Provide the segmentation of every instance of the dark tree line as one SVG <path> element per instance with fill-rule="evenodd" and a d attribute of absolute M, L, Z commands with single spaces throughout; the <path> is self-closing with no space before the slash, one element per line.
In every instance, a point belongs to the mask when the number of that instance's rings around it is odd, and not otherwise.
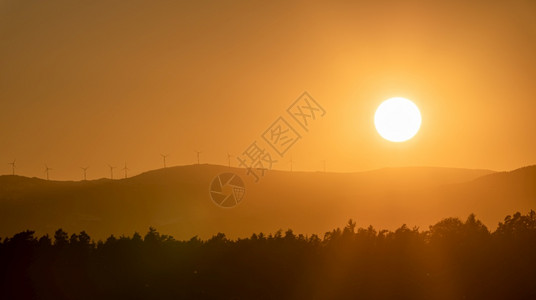
<path fill-rule="evenodd" d="M 52 236 L 35 237 L 33 231 L 25 231 L 0 241 L 0 298 L 5 299 L 536 299 L 536 213 L 532 211 L 526 215 L 518 213 L 506 217 L 494 232 L 490 232 L 473 214 L 464 222 L 456 218 L 447 218 L 423 231 L 403 226 L 394 231 L 359 228 L 350 220 L 346 226 L 327 233 L 323 237 L 298 235 L 291 230 L 268 235 L 254 234 L 248 239 L 229 240 L 221 232 L 205 242 L 195 237 L 187 241 L 178 241 L 151 228 L 144 236 L 135 233 L 132 237 L 110 237 L 105 241 L 94 242 L 87 233 L 69 234 L 60 229 Z"/>

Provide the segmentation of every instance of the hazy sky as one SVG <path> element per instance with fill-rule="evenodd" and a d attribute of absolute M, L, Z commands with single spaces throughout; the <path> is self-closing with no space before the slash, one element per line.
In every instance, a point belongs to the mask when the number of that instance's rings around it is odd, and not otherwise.
<path fill-rule="evenodd" d="M 169 153 L 168 165 L 192 164 L 197 160 L 194 150 L 202 150 L 201 163 L 227 164 L 227 153 L 240 154 L 270 126 L 303 91 L 308 91 L 327 112 L 274 168 L 288 169 L 291 154 L 295 170 L 321 170 L 325 158 L 328 171 L 355 171 L 394 166 L 442 166 L 507 170 L 536 163 L 536 2 L 532 1 L 427 1 L 320 1 L 16 1 L 0 1 L 0 175 L 12 172 L 9 162 L 17 158 L 17 174 L 43 177 L 44 163 L 53 169 L 50 174 L 53 179 L 80 179 L 83 173 L 78 167 L 89 165 L 88 179 L 109 176 L 108 164 L 120 166 L 126 161 L 133 174 L 163 166 L 159 153 Z M 399 144 L 384 141 L 376 132 L 373 121 L 374 111 L 383 100 L 395 96 L 410 98 L 420 107 L 423 120 L 421 130 L 413 140 Z"/>

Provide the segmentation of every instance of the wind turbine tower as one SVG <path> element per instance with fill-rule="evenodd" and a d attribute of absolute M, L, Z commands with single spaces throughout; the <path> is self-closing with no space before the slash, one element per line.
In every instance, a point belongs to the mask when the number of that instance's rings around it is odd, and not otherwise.
<path fill-rule="evenodd" d="M 290 160 L 290 170 L 292 173 L 293 169 L 293 159 L 291 155 Z"/>
<path fill-rule="evenodd" d="M 129 169 L 127 167 L 126 161 L 125 164 L 123 168 L 122 169 L 124 172 L 124 177 L 125 179 L 128 178 L 128 174 L 127 172 Z"/>
<path fill-rule="evenodd" d="M 83 169 L 83 173 L 84 181 L 88 180 L 87 179 L 87 175 L 86 177 L 87 173 L 87 169 L 90 167 L 81 167 L 82 171 Z"/>
<path fill-rule="evenodd" d="M 200 162 L 200 154 L 203 152 L 199 151 L 195 151 L 197 154 L 197 163 L 199 166 Z"/>
<path fill-rule="evenodd" d="M 45 163 L 45 169 L 46 179 L 48 182 L 49 178 L 49 171 L 53 169 L 49 168 Z"/>
<path fill-rule="evenodd" d="M 167 167 L 166 162 L 166 158 L 170 155 L 168 154 L 163 155 L 165 154 L 161 154 L 161 155 L 163 159 L 164 168 L 165 168 Z"/>
<path fill-rule="evenodd" d="M 113 169 L 117 167 L 112 166 L 108 164 L 108 165 L 110 169 L 110 177 L 112 181 L 113 179 Z"/>
<path fill-rule="evenodd" d="M 15 166 L 16 160 L 13 160 L 13 162 L 7 164 L 10 164 L 12 167 L 12 175 L 15 175 Z"/>

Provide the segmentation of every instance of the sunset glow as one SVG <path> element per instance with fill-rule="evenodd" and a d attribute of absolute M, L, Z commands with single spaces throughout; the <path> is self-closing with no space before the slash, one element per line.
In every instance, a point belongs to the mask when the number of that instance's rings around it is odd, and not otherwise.
<path fill-rule="evenodd" d="M 494 1 L 370 1 L 122 0 L 58 0 L 36 1 L 0 0 L 0 281 L 1 299 L 107 300 L 132 299 L 358 299 L 367 300 L 536 299 L 536 0 Z"/>

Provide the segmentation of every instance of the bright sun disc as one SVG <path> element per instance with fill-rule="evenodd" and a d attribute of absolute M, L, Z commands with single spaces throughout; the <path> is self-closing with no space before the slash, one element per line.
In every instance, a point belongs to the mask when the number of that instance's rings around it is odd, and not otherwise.
<path fill-rule="evenodd" d="M 394 142 L 403 142 L 412 138 L 419 131 L 421 124 L 421 115 L 417 106 L 411 101 L 407 99 L 399 97 L 395 97 L 382 102 L 376 111 L 374 119 L 375 126 L 379 134 L 385 139 Z"/>

